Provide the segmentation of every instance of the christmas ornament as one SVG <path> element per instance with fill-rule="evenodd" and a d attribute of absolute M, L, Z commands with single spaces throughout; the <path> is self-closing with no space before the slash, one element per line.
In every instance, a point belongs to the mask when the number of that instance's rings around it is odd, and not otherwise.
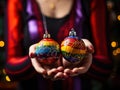
<path fill-rule="evenodd" d="M 45 16 L 43 14 L 43 23 L 45 31 L 45 34 L 43 35 L 43 39 L 37 44 L 35 53 L 38 59 L 38 61 L 44 64 L 50 65 L 55 63 L 60 57 L 60 45 L 54 40 L 50 37 L 50 35 L 47 30 L 47 25 Z"/>
<path fill-rule="evenodd" d="M 43 39 L 37 44 L 35 53 L 39 61 L 40 62 L 44 64 L 48 64 L 49 65 L 54 63 L 59 59 L 60 55 L 60 47 L 58 43 L 57 42 L 50 38 L 50 34 L 44 34 Z"/>
<path fill-rule="evenodd" d="M 83 41 L 84 40 L 78 39 L 77 35 L 76 37 L 76 33 L 73 28 L 69 33 L 69 36 L 64 39 L 61 44 L 61 51 L 64 58 L 70 62 L 76 62 L 80 61 L 84 58 L 86 54 L 86 50 L 87 50 L 85 45 Z"/>

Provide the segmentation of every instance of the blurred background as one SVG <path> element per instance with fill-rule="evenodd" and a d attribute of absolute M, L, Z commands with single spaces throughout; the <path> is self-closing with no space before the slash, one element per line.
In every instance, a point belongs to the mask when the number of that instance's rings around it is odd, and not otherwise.
<path fill-rule="evenodd" d="M 107 11 L 106 14 L 108 16 L 107 23 L 108 25 L 107 32 L 109 36 L 110 41 L 107 42 L 111 42 L 109 44 L 109 50 L 110 48 L 109 52 L 111 53 L 111 58 L 113 59 L 114 63 L 113 72 L 111 74 L 111 78 L 110 76 L 109 80 L 106 80 L 106 82 L 104 84 L 98 81 L 93 80 L 93 84 L 92 82 L 93 87 L 92 90 L 107 90 L 105 89 L 113 90 L 117 90 L 116 88 L 119 88 L 118 90 L 120 90 L 120 78 L 119 74 L 120 76 L 120 0 L 106 0 Z M 5 51 L 6 47 L 5 34 L 4 35 L 5 31 L 5 25 L 6 25 L 4 21 L 5 21 L 5 9 L 6 9 L 5 7 L 7 0 L 0 0 L 0 90 L 16 90 L 16 88 L 17 82 L 11 82 L 9 78 L 4 71 L 4 65 L 6 58 Z M 104 85 L 104 89 L 103 87 Z"/>

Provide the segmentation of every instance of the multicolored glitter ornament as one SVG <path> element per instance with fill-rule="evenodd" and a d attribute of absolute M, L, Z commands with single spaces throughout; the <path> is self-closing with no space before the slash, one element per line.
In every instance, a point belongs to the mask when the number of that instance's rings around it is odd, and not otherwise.
<path fill-rule="evenodd" d="M 87 50 L 85 45 L 83 41 L 84 40 L 78 39 L 77 35 L 76 37 L 76 33 L 73 28 L 69 33 L 69 36 L 64 39 L 64 41 L 62 41 L 61 45 L 61 49 L 62 55 L 64 58 L 70 62 L 76 62 L 80 61 L 84 58 L 86 54 L 86 50 Z"/>
<path fill-rule="evenodd" d="M 37 44 L 35 54 L 36 52 L 36 56 L 38 57 L 39 62 L 41 62 L 41 63 L 49 65 L 55 63 L 60 57 L 60 47 L 58 43 L 57 42 L 50 38 L 50 34 L 44 34 L 43 39 Z"/>

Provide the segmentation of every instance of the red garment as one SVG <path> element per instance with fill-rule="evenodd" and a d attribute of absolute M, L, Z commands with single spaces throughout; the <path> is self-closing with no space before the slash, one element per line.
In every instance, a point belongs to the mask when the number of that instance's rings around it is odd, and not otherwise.
<path fill-rule="evenodd" d="M 112 61 L 109 55 L 108 50 L 108 45 L 107 41 L 109 37 L 107 37 L 107 33 L 106 18 L 106 4 L 104 0 L 92 0 L 91 5 L 91 17 L 90 21 L 91 25 L 91 29 L 93 41 L 94 49 L 95 47 L 95 52 L 93 56 L 94 56 L 93 59 L 93 64 L 92 64 L 90 69 L 89 70 L 88 75 L 89 75 L 100 80 L 105 80 L 105 78 L 109 77 L 109 76 L 112 71 L 111 68 L 112 70 Z M 101 78 L 98 77 L 102 76 L 101 77 Z M 97 73 L 98 72 L 100 73 Z M 105 75 L 107 76 L 104 76 Z"/>
<path fill-rule="evenodd" d="M 23 11 L 23 7 L 20 0 L 8 0 L 8 4 L 7 13 L 8 13 L 7 17 L 8 27 L 7 25 L 8 29 L 7 28 L 8 32 L 8 36 L 7 39 L 8 43 L 7 50 L 7 58 L 6 69 L 5 67 L 6 72 L 9 76 L 11 80 L 20 80 L 20 81 L 24 79 L 26 80 L 27 79 L 31 77 L 35 72 L 35 71 L 32 65 L 28 56 L 29 55 L 25 55 L 23 54 L 24 52 L 24 48 L 22 44 L 23 44 L 22 41 L 24 39 L 24 35 L 23 32 L 24 28 L 22 28 L 22 21 L 23 17 L 22 15 Z M 41 35 L 40 39 L 42 39 L 43 34 L 44 30 L 43 32 L 43 26 L 42 21 L 41 23 L 38 19 L 37 24 L 39 32 L 40 37 Z M 67 86 L 67 87 L 63 85 L 66 88 L 62 88 L 64 89 L 69 87 L 69 90 L 73 90 L 71 84 L 72 86 L 72 79 L 68 79 L 66 83 L 65 84 L 67 83 L 71 86 Z M 52 81 L 43 80 L 48 83 L 49 83 L 49 86 L 48 86 L 44 88 L 48 88 L 45 90 L 51 90 L 52 88 L 51 83 L 52 85 Z M 63 38 L 60 38 L 62 36 L 57 36 L 61 39 L 59 39 L 59 43 L 64 37 L 66 37 L 68 34 L 69 30 L 74 26 L 72 26 L 66 29 L 69 29 L 67 30 L 68 32 L 64 33 L 65 34 Z M 37 10 L 37 8 L 35 2 L 32 2 L 33 5 L 33 9 L 36 10 Z M 71 18 L 65 25 L 70 25 L 67 23 L 71 22 Z M 37 11 L 35 11 L 33 12 L 37 15 L 39 15 Z M 61 31 L 60 31 L 62 35 L 63 35 L 63 32 Z M 61 29 L 62 30 L 65 28 Z M 17 5 L 17 9 L 16 7 Z M 47 85 L 46 83 L 45 85 Z M 42 88 L 41 90 L 43 90 Z M 40 20 L 40 17 L 39 18 Z"/>
<path fill-rule="evenodd" d="M 8 0 L 8 6 L 7 10 L 8 14 L 7 18 L 8 22 L 8 35 L 7 39 L 8 43 L 7 50 L 7 62 L 10 66 L 9 65 L 6 69 L 7 74 L 12 75 L 9 77 L 13 78 L 17 78 L 18 80 L 18 76 L 24 75 L 23 76 L 25 77 L 21 77 L 22 79 L 29 76 L 34 70 L 28 57 L 28 55 L 24 56 L 22 52 L 23 52 L 23 48 L 21 44 L 22 44 L 21 42 L 23 39 L 24 38 L 22 24 L 22 16 L 21 14 L 23 10 L 22 4 L 21 4 L 20 0 Z M 92 65 L 89 71 L 88 70 L 88 75 L 93 76 L 91 77 L 95 77 L 99 78 L 94 73 L 98 71 L 100 71 L 100 73 L 105 73 L 108 75 L 110 74 L 111 70 L 107 69 L 102 68 L 104 67 L 96 66 L 97 65 L 93 63 L 99 63 L 97 64 L 100 65 L 104 64 L 103 66 L 111 65 L 112 62 L 111 61 L 109 58 L 107 47 L 106 29 L 106 25 L 105 10 L 105 4 L 104 0 L 92 0 L 91 5 L 91 17 L 90 17 L 92 37 L 93 44 L 95 48 L 94 59 L 92 60 L 94 60 Z M 41 27 L 41 25 L 38 21 L 38 26 L 40 25 Z M 60 38 L 61 34 L 60 36 L 57 36 Z M 64 37 L 66 36 L 65 34 Z M 11 67 L 13 68 L 8 68 Z M 13 76 L 15 75 L 16 77 Z M 61 30 L 60 32 L 62 32 Z M 102 79 L 104 79 L 103 77 Z"/>
<path fill-rule="evenodd" d="M 21 19 L 22 15 L 21 15 L 23 8 L 20 2 L 20 0 L 8 0 L 7 13 L 7 22 L 8 22 L 7 26 L 8 24 L 7 29 L 8 27 L 7 32 L 7 62 L 10 68 L 6 68 L 6 72 L 10 74 L 15 75 L 17 74 L 18 76 L 21 72 L 22 73 L 28 77 L 28 76 L 32 74 L 30 74 L 32 69 L 33 72 L 32 63 L 31 65 L 29 58 L 28 60 L 28 55 L 24 56 L 22 52 L 23 52 L 23 47 L 21 45 L 22 43 L 21 42 L 23 38 L 24 38 L 22 28 L 23 30 L 22 26 L 22 22 Z M 12 76 L 11 80 L 13 78 Z M 19 77 L 22 78 L 24 77 Z M 20 68 L 19 66 L 20 64 Z M 17 72 L 16 70 L 17 68 Z M 15 76 L 14 77 L 15 79 Z"/>

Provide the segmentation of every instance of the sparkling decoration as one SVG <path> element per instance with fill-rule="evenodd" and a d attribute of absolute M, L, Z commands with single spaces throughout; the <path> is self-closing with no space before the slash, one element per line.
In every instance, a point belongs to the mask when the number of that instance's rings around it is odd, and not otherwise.
<path fill-rule="evenodd" d="M 64 40 L 61 44 L 61 51 L 64 58 L 70 62 L 76 62 L 80 61 L 84 58 L 86 54 L 86 50 L 87 50 L 85 45 L 83 41 L 84 40 L 78 39 L 77 35 L 76 37 L 76 32 L 72 29 L 69 34 L 69 36 L 64 39 Z"/>
<path fill-rule="evenodd" d="M 60 47 L 58 43 L 52 39 L 51 39 L 49 34 L 44 34 L 44 38 L 37 44 L 35 54 L 36 52 L 36 56 L 38 57 L 39 62 L 41 62 L 41 63 L 49 65 L 55 63 L 60 57 Z"/>

